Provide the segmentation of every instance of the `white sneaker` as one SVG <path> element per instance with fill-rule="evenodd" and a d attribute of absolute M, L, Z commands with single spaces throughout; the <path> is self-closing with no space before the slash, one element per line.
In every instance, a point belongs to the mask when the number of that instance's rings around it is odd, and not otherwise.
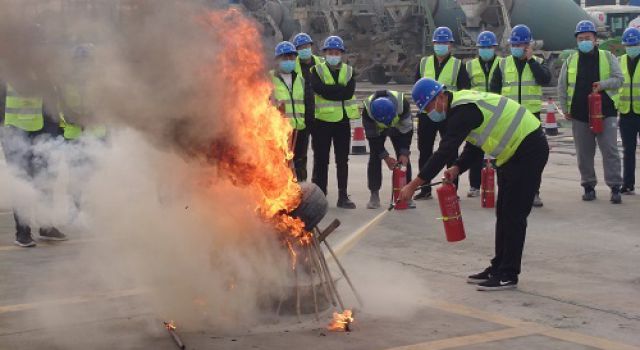
<path fill-rule="evenodd" d="M 467 197 L 471 198 L 475 197 L 479 197 L 480 195 L 480 190 L 476 188 L 472 187 L 468 190 Z"/>

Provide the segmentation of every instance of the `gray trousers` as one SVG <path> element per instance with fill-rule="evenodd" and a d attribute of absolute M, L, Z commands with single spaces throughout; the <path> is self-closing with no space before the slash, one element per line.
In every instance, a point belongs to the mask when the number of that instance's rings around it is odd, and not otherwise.
<path fill-rule="evenodd" d="M 617 117 L 609 117 L 604 120 L 604 130 L 599 136 L 592 133 L 587 122 L 583 122 L 574 120 L 572 123 L 572 130 L 577 156 L 578 165 L 581 176 L 581 185 L 595 187 L 597 183 L 597 179 L 594 166 L 594 162 L 596 147 L 596 141 L 602 155 L 604 171 L 605 182 L 609 187 L 622 186 L 621 167 L 621 161 L 617 145 Z"/>

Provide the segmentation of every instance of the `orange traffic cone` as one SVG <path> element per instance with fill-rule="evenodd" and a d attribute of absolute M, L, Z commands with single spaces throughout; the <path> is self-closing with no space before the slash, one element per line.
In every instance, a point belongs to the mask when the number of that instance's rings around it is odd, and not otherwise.
<path fill-rule="evenodd" d="M 362 121 L 359 119 L 355 121 L 353 130 L 351 148 L 351 155 L 359 155 L 368 154 L 366 144 L 366 140 L 364 127 L 362 125 Z"/>
<path fill-rule="evenodd" d="M 555 114 L 556 114 L 556 109 L 553 100 L 549 97 L 548 101 L 545 120 L 544 124 L 544 128 L 546 135 L 555 136 L 559 134 L 558 130 L 558 126 Z"/>

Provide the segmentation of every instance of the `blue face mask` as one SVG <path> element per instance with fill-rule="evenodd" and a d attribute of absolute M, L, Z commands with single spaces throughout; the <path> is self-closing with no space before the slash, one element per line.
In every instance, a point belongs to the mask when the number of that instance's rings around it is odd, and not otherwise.
<path fill-rule="evenodd" d="M 296 61 L 292 60 L 282 60 L 284 61 L 280 61 L 279 66 L 281 71 L 285 73 L 290 73 L 294 71 L 296 65 Z"/>
<path fill-rule="evenodd" d="M 516 58 L 520 58 L 524 56 L 524 48 L 518 47 L 511 47 L 511 54 Z"/>
<path fill-rule="evenodd" d="M 312 57 L 312 52 L 311 48 L 305 48 L 307 49 L 302 49 L 297 51 L 298 53 L 298 57 L 300 57 L 300 59 L 306 60 Z"/>
<path fill-rule="evenodd" d="M 332 66 L 335 66 L 341 63 L 341 56 L 333 56 L 327 55 L 325 58 L 327 63 Z"/>
<path fill-rule="evenodd" d="M 480 56 L 482 60 L 487 61 L 491 60 L 495 55 L 495 49 L 491 48 L 481 48 L 477 51 L 479 51 L 479 56 Z"/>
<path fill-rule="evenodd" d="M 578 49 L 583 53 L 587 53 L 591 52 L 594 48 L 594 44 L 593 41 L 589 40 L 584 40 L 586 41 L 580 41 L 578 44 Z"/>
<path fill-rule="evenodd" d="M 634 58 L 640 55 L 640 46 L 628 46 L 630 47 L 626 47 L 626 52 L 629 57 Z"/>
<path fill-rule="evenodd" d="M 445 120 L 446 118 L 446 112 L 439 112 L 435 107 L 432 111 L 427 114 L 430 119 L 434 122 L 441 122 Z"/>
<path fill-rule="evenodd" d="M 449 45 L 445 44 L 435 44 L 434 47 L 434 51 L 437 56 L 444 56 L 448 54 L 449 52 Z"/>

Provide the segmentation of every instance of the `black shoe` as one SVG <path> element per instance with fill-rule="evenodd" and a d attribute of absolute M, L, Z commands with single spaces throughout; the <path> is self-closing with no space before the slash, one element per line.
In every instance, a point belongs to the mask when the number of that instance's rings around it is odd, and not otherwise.
<path fill-rule="evenodd" d="M 467 283 L 472 284 L 479 284 L 485 282 L 486 282 L 490 279 L 491 275 L 491 267 L 487 267 L 484 271 L 467 277 Z"/>
<path fill-rule="evenodd" d="M 534 198 L 532 206 L 535 207 L 540 208 L 538 207 L 543 207 L 543 202 L 540 197 L 539 194 L 536 194 Z"/>
<path fill-rule="evenodd" d="M 517 277 L 515 278 L 509 278 L 501 277 L 494 275 L 487 281 L 478 284 L 476 288 L 479 291 L 497 291 L 508 290 L 517 288 L 518 281 Z"/>
<path fill-rule="evenodd" d="M 419 193 L 413 197 L 413 200 L 427 200 L 432 199 L 432 193 L 430 192 L 421 192 Z"/>
<path fill-rule="evenodd" d="M 632 186 L 626 186 L 626 185 L 621 188 L 620 193 L 624 195 L 635 195 L 634 187 Z"/>
<path fill-rule="evenodd" d="M 611 196 L 610 200 L 612 204 L 621 204 L 622 202 L 621 194 L 620 192 L 620 188 L 618 187 L 613 187 L 611 190 Z"/>
<path fill-rule="evenodd" d="M 596 199 L 596 193 L 594 188 L 589 186 L 585 186 L 584 189 L 585 193 L 583 194 L 582 199 L 584 201 L 592 201 Z"/>
<path fill-rule="evenodd" d="M 337 207 L 345 209 L 356 209 L 356 207 L 355 203 L 351 201 L 348 195 L 340 195 L 340 196 L 337 202 Z"/>
<path fill-rule="evenodd" d="M 66 235 L 61 232 L 56 228 L 54 227 L 50 227 L 52 228 L 45 228 L 47 229 L 40 228 L 39 230 L 40 238 L 38 239 L 42 240 L 59 241 L 64 241 L 68 239 Z"/>
<path fill-rule="evenodd" d="M 14 242 L 15 245 L 22 247 L 35 247 L 36 243 L 33 239 L 30 233 L 22 234 L 18 233 L 17 235 L 16 233 L 16 239 Z"/>

